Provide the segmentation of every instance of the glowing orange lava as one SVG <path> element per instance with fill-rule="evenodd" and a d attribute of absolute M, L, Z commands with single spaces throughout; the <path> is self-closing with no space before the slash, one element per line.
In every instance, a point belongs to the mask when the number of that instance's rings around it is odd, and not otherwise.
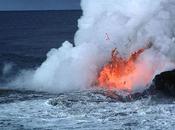
<path fill-rule="evenodd" d="M 149 45 L 144 48 L 140 49 L 137 51 L 131 54 L 129 58 L 122 58 L 116 48 L 112 51 L 111 57 L 111 61 L 103 67 L 99 74 L 98 81 L 98 86 L 103 87 L 105 87 L 109 89 L 125 90 L 130 91 L 135 83 L 136 83 L 138 79 L 139 81 L 141 76 L 142 78 L 143 81 L 144 79 L 145 84 L 150 80 L 151 76 L 151 71 L 150 74 L 147 70 L 148 73 L 143 76 L 142 75 L 144 72 L 144 66 L 147 66 L 143 64 L 141 65 L 137 65 L 136 62 L 139 57 L 141 53 L 143 53 L 145 49 L 147 49 L 151 48 L 152 44 L 147 44 Z"/>

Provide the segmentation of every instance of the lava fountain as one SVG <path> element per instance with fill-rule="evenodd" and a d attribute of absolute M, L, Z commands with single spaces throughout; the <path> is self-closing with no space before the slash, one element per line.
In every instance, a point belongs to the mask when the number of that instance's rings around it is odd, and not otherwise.
<path fill-rule="evenodd" d="M 138 80 L 142 80 L 142 85 L 146 86 L 150 81 L 154 72 L 154 69 L 149 70 L 151 71 L 146 71 L 145 73 L 144 69 L 146 68 L 147 64 L 143 62 L 142 64 L 137 63 L 140 56 L 145 50 L 150 48 L 152 47 L 152 43 L 147 44 L 144 48 L 142 48 L 132 53 L 129 57 L 130 58 L 125 58 L 120 55 L 116 48 L 112 51 L 111 58 L 110 62 L 105 65 L 101 70 L 99 74 L 98 80 L 97 82 L 98 86 L 107 88 L 108 89 L 115 89 L 120 90 L 131 91 L 138 81 Z"/>

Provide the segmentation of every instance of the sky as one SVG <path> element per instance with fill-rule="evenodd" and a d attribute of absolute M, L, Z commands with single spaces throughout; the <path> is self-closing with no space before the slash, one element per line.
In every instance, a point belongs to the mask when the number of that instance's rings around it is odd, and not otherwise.
<path fill-rule="evenodd" d="M 0 0 L 0 10 L 62 10 L 67 9 L 65 10 L 69 9 L 67 10 L 74 9 L 80 9 L 80 0 Z"/>

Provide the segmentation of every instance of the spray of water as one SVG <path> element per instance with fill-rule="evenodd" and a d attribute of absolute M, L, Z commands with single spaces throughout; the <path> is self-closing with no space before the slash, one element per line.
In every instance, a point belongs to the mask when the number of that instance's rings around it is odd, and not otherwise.
<path fill-rule="evenodd" d="M 168 69 L 174 67 L 175 56 L 174 52 L 175 46 L 175 9 L 175 0 L 110 0 L 81 0 L 81 6 L 83 11 L 83 15 L 78 21 L 78 30 L 75 35 L 75 47 L 67 41 L 63 43 L 62 47 L 56 49 L 52 49 L 48 52 L 46 61 L 43 62 L 42 65 L 35 70 L 22 72 L 17 79 L 10 84 L 15 86 L 26 87 L 32 86 L 32 89 L 53 92 L 57 92 L 75 89 L 84 89 L 92 86 L 96 81 L 99 71 L 105 63 L 109 62 L 110 54 L 113 48 L 117 48 L 121 55 L 127 57 L 132 52 L 144 46 L 149 42 L 153 42 L 153 47 L 145 52 L 140 58 L 140 66 L 143 61 L 147 61 L 146 66 L 139 78 L 138 82 L 135 80 L 135 86 L 142 86 L 142 77 L 144 73 L 151 70 L 154 66 L 158 64 L 150 79 L 154 78 L 154 75 Z"/>

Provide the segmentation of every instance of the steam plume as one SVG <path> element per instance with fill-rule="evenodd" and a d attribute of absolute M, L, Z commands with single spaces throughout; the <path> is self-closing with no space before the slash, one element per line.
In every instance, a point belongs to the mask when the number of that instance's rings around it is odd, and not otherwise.
<path fill-rule="evenodd" d="M 109 61 L 111 50 L 116 47 L 122 56 L 128 56 L 132 52 L 144 46 L 149 42 L 153 42 L 153 48 L 146 51 L 140 58 L 140 64 L 145 60 L 147 64 L 145 69 L 144 69 L 139 81 L 135 83 L 138 86 L 142 86 L 141 78 L 144 74 L 144 71 L 148 71 L 158 64 L 152 78 L 156 74 L 160 72 L 174 67 L 175 55 L 174 53 L 175 47 L 174 39 L 175 35 L 175 0 L 81 0 L 81 6 L 83 11 L 83 15 L 78 22 L 78 30 L 75 35 L 75 47 L 67 41 L 63 43 L 62 47 L 57 49 L 53 49 L 47 54 L 47 58 L 38 69 L 31 72 L 24 72 L 13 84 L 20 86 L 31 86 L 35 89 L 54 92 L 59 92 L 64 90 L 83 89 L 92 86 L 96 80 L 98 73 L 102 66 Z M 105 39 L 107 33 L 109 37 Z"/>

